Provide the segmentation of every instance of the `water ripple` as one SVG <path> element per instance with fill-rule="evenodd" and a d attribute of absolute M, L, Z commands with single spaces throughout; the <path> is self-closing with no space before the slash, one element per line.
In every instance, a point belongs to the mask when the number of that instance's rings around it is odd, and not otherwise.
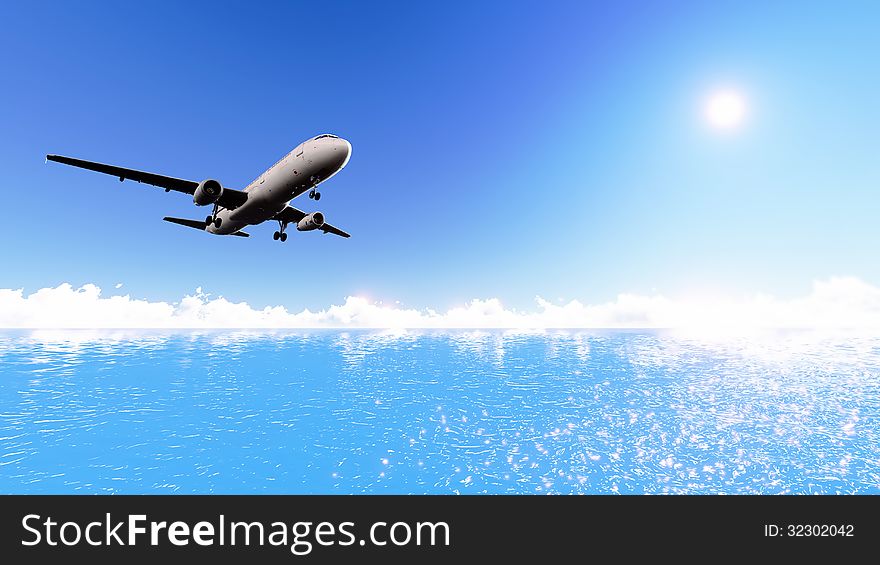
<path fill-rule="evenodd" d="M 321 331 L 309 332 L 132 332 L 0 332 L 0 493 L 548 493 L 880 493 L 880 338 L 795 332 L 714 340 L 662 332 L 510 332 L 496 331 L 418 332 Z"/>

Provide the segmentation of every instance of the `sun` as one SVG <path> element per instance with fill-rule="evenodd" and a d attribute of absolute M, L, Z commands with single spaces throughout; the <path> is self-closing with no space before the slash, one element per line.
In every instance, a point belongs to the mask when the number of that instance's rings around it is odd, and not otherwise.
<path fill-rule="evenodd" d="M 716 92 L 710 96 L 706 105 L 706 116 L 709 122 L 713 127 L 726 130 L 733 129 L 740 125 L 745 117 L 746 109 L 746 103 L 742 95 L 732 90 L 725 90 Z"/>

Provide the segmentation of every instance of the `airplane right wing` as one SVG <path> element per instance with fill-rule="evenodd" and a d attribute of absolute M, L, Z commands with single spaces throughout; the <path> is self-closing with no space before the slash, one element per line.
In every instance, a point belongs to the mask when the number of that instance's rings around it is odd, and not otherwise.
<path fill-rule="evenodd" d="M 347 233 L 342 230 L 335 227 L 329 224 L 325 223 L 319 229 L 325 233 L 330 233 L 346 238 L 351 238 L 350 234 Z"/>
<path fill-rule="evenodd" d="M 51 154 L 46 156 L 47 160 L 98 172 L 118 177 L 122 181 L 128 179 L 163 188 L 167 191 L 173 190 L 191 195 L 195 192 L 200 183 L 193 181 L 165 176 L 157 174 L 69 157 Z M 247 193 L 224 187 L 221 195 L 217 202 L 222 208 L 234 209 L 242 205 L 247 199 Z"/>
<path fill-rule="evenodd" d="M 307 214 L 307 213 L 287 205 L 282 211 L 275 215 L 273 219 L 287 223 L 295 224 L 304 218 Z M 325 233 L 331 233 L 346 238 L 352 237 L 348 233 L 327 223 L 323 223 L 320 227 L 314 228 Z"/>

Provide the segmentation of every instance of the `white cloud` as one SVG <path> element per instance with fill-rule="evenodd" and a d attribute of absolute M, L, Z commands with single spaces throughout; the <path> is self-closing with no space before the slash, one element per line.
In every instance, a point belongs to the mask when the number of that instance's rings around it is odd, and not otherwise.
<path fill-rule="evenodd" d="M 7 328 L 506 328 L 529 329 L 556 328 L 678 328 L 720 331 L 767 328 L 856 329 L 880 330 L 880 289 L 853 277 L 839 277 L 816 282 L 808 295 L 795 299 L 783 300 L 760 294 L 745 298 L 696 298 L 672 299 L 659 295 L 620 294 L 614 301 L 592 305 L 575 300 L 560 305 L 536 296 L 536 309 L 529 313 L 505 308 L 498 298 L 475 299 L 464 305 L 442 312 L 385 305 L 354 296 L 347 297 L 343 303 L 313 313 L 309 309 L 294 313 L 281 306 L 256 309 L 244 302 L 234 303 L 222 297 L 212 298 L 199 289 L 175 303 L 140 300 L 127 295 L 103 296 L 100 288 L 90 283 L 76 289 L 67 283 L 25 295 L 23 290 L 0 289 L 0 327 Z"/>

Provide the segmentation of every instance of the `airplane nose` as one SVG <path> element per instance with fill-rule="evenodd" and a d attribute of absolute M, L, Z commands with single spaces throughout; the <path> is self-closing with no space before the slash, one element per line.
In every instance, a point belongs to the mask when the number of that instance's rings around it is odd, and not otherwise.
<path fill-rule="evenodd" d="M 338 142 L 337 152 L 340 153 L 339 158 L 339 163 L 338 168 L 341 169 L 345 167 L 350 159 L 352 148 L 351 144 L 346 140 L 341 138 L 337 140 Z"/>

